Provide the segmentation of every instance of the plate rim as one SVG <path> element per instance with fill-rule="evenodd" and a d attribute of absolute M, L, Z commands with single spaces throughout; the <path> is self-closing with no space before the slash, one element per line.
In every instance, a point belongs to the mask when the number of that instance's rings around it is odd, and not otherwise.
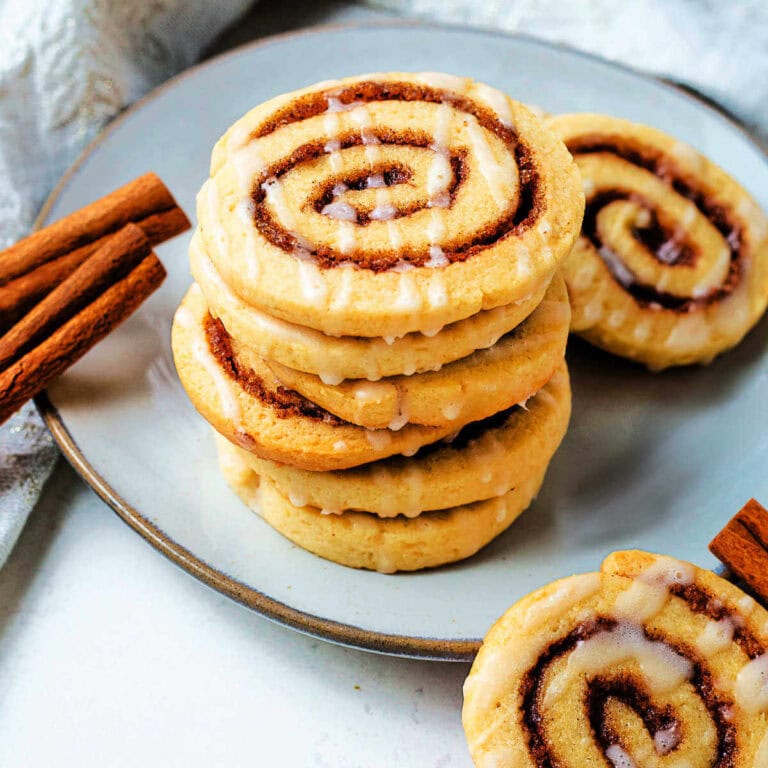
<path fill-rule="evenodd" d="M 131 528 L 165 557 L 209 587 L 274 622 L 312 637 L 361 650 L 402 657 L 439 661 L 472 662 L 483 640 L 441 639 L 380 632 L 325 618 L 295 608 L 233 578 L 195 555 L 164 532 L 118 494 L 90 463 L 67 428 L 63 418 L 44 390 L 33 399 L 37 409 L 65 458 L 87 485 Z M 310 37 L 330 32 L 375 29 L 420 28 L 424 30 L 449 31 L 523 41 L 546 49 L 564 51 L 671 89 L 727 123 L 741 134 L 768 161 L 768 148 L 734 115 L 718 103 L 684 84 L 560 43 L 547 41 L 525 33 L 513 33 L 482 27 L 399 18 L 390 20 L 358 21 L 327 23 L 280 33 L 250 41 L 194 64 L 156 87 L 124 109 L 99 131 L 80 153 L 48 195 L 33 223 L 32 232 L 42 227 L 51 209 L 71 180 L 89 157 L 123 121 L 181 81 L 228 58 L 262 47 L 267 47 L 292 38 Z"/>

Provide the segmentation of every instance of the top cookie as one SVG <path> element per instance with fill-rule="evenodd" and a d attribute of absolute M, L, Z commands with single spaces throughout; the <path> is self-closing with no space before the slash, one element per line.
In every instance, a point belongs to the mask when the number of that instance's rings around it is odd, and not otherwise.
<path fill-rule="evenodd" d="M 335 335 L 396 336 L 461 320 L 481 311 L 524 299 L 548 281 L 579 233 L 584 201 L 577 169 L 564 145 L 523 106 L 487 85 L 450 75 L 388 73 L 325 82 L 271 100 L 247 113 L 225 133 L 213 150 L 211 176 L 198 195 L 198 215 L 205 249 L 222 277 L 241 298 L 279 318 Z"/>

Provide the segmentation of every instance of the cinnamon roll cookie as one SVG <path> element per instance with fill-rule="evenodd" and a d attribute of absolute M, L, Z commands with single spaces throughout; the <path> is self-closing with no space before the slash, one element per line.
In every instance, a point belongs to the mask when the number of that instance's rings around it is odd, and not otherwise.
<path fill-rule="evenodd" d="M 375 382 L 350 380 L 336 386 L 324 383 L 320 377 L 298 371 L 273 361 L 265 361 L 279 381 L 340 418 L 365 427 L 399 429 L 407 423 L 442 427 L 459 425 L 486 418 L 529 398 L 546 383 L 563 360 L 568 334 L 570 315 L 567 292 L 562 277 L 557 274 L 540 304 L 528 318 L 490 348 L 483 349 L 432 372 L 391 377 Z M 247 347 L 243 347 L 241 359 L 247 360 Z"/>
<path fill-rule="evenodd" d="M 529 505 L 541 485 L 545 468 L 525 478 L 521 484 L 502 495 L 470 504 L 426 512 L 411 518 L 403 516 L 384 518 L 364 512 L 347 512 L 343 514 L 323 514 L 319 508 L 294 504 L 266 477 L 259 477 L 236 447 L 225 441 L 219 441 L 220 463 L 225 479 L 245 504 L 258 513 L 277 531 L 303 548 L 326 559 L 348 566 L 390 573 L 434 567 L 470 557 L 506 529 Z"/>
<path fill-rule="evenodd" d="M 582 176 L 587 204 L 580 238 L 563 266 L 573 309 L 572 329 L 589 341 L 609 351 L 644 363 L 654 369 L 709 360 L 738 343 L 764 313 L 768 299 L 768 220 L 751 197 L 732 177 L 692 148 L 653 128 L 602 115 L 576 114 L 559 116 L 546 121 L 572 151 Z"/>
<path fill-rule="evenodd" d="M 604 561 L 600 572 L 569 577 L 540 589 L 518 602 L 494 625 L 486 637 L 464 687 L 463 721 L 474 765 L 498 768 L 553 766 L 633 768 L 637 766 L 707 766 L 711 768 L 757 768 L 768 763 L 768 612 L 730 583 L 705 570 L 671 558 L 635 551 L 613 553 Z"/>
<path fill-rule="evenodd" d="M 482 311 L 470 317 L 442 327 L 409 333 L 403 336 L 379 337 L 331 336 L 315 329 L 281 320 L 245 302 L 225 284 L 205 252 L 199 231 L 193 236 L 190 247 L 190 258 L 192 273 L 203 292 L 212 315 L 221 320 L 229 334 L 261 357 L 295 370 L 317 375 L 325 384 L 335 385 L 349 379 L 376 381 L 384 377 L 416 374 L 436 370 L 442 366 L 465 357 L 477 350 L 489 348 L 529 316 L 543 299 L 548 284 L 544 284 L 527 298 L 490 310 Z"/>
<path fill-rule="evenodd" d="M 218 320 L 210 315 L 199 287 L 195 283 L 187 293 L 175 315 L 172 331 L 172 346 L 176 368 L 183 386 L 196 409 L 217 431 L 234 443 L 262 457 L 310 470 L 322 471 L 346 468 L 400 453 L 415 453 L 420 447 L 439 440 L 455 431 L 455 425 L 439 428 L 405 424 L 401 430 L 371 430 L 344 421 L 297 393 L 282 386 L 265 363 L 253 356 L 246 365 L 233 351 L 233 340 Z"/>
<path fill-rule="evenodd" d="M 483 420 L 469 424 L 450 437 L 422 448 L 412 456 L 396 456 L 349 469 L 330 472 L 314 472 L 260 458 L 252 453 L 242 451 L 242 459 L 260 476 L 266 479 L 295 505 L 313 507 L 327 514 L 345 514 L 349 511 L 364 511 L 385 519 L 400 516 L 415 518 L 425 511 L 437 510 L 504 495 L 533 476 L 539 477 L 553 456 L 565 434 L 570 416 L 571 394 L 566 364 L 561 361 L 559 368 L 545 385 L 523 405 L 518 405 Z"/>
<path fill-rule="evenodd" d="M 232 126 L 213 149 L 211 176 L 198 195 L 198 217 L 204 249 L 220 276 L 238 298 L 273 317 L 331 335 L 370 337 L 397 337 L 419 331 L 431 332 L 484 311 L 528 300 L 546 285 L 576 239 L 583 210 L 583 195 L 575 165 L 562 143 L 523 106 L 484 84 L 449 75 L 389 73 L 329 81 L 273 99 L 249 112 Z"/>

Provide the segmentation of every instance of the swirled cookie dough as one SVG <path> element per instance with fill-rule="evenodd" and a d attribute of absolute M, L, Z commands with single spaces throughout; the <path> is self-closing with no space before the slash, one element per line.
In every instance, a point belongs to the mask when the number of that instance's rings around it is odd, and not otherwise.
<path fill-rule="evenodd" d="M 490 348 L 478 351 L 437 371 L 408 376 L 391 377 L 377 382 L 348 381 L 336 386 L 325 384 L 319 377 L 297 371 L 272 361 L 266 361 L 274 374 L 282 383 L 344 420 L 370 428 L 400 429 L 407 423 L 434 426 L 447 426 L 480 420 L 528 399 L 548 381 L 564 357 L 570 321 L 568 297 L 562 277 L 556 275 L 545 297 L 533 313 L 520 325 Z M 247 347 L 237 354 L 245 361 Z"/>
<path fill-rule="evenodd" d="M 236 444 L 264 458 L 318 471 L 347 468 L 401 453 L 414 452 L 424 445 L 437 441 L 454 431 L 452 427 L 438 428 L 408 425 L 399 430 L 370 430 L 341 420 L 300 395 L 280 385 L 266 364 L 245 367 L 233 354 L 231 339 L 221 324 L 209 315 L 201 290 L 194 284 L 183 300 L 175 316 L 172 333 L 173 354 L 179 377 L 190 399 L 200 414 L 220 433 Z"/>
<path fill-rule="evenodd" d="M 570 415 L 571 396 L 566 366 L 562 361 L 559 368 L 542 389 L 529 399 L 525 407 L 517 406 L 480 422 L 471 423 L 451 438 L 426 447 L 411 457 L 399 456 L 336 472 L 313 472 L 261 459 L 245 451 L 241 457 L 257 474 L 266 478 L 285 496 L 298 506 L 314 506 L 329 514 L 345 514 L 349 511 L 364 511 L 383 517 L 416 517 L 426 510 L 436 510 L 504 495 L 514 488 L 524 485 L 529 477 L 541 475 L 565 435 Z"/>
<path fill-rule="evenodd" d="M 348 379 L 364 379 L 375 381 L 385 377 L 416 374 L 432 371 L 469 355 L 476 350 L 489 348 L 528 317 L 541 302 L 549 283 L 545 281 L 528 296 L 510 304 L 479 312 L 470 317 L 445 326 L 427 327 L 401 336 L 377 337 L 331 336 L 314 329 L 294 324 L 272 316 L 237 297 L 221 278 L 204 250 L 200 235 L 196 232 L 189 247 L 192 273 L 202 290 L 212 314 L 221 320 L 231 336 L 260 356 L 295 370 L 317 375 L 325 384 L 334 385 Z"/>
<path fill-rule="evenodd" d="M 275 488 L 272 482 L 257 475 L 236 448 L 226 441 L 219 441 L 220 463 L 225 479 L 245 504 L 261 515 L 274 528 L 299 546 L 322 557 L 350 567 L 370 569 L 385 573 L 419 570 L 461 560 L 471 556 L 506 529 L 526 509 L 537 492 L 543 479 L 543 472 L 528 477 L 522 485 L 501 496 L 468 505 L 424 513 L 415 518 L 398 517 L 385 519 L 363 512 L 350 512 L 342 515 L 322 514 L 319 509 L 309 506 L 297 506 Z"/>
<path fill-rule="evenodd" d="M 768 752 L 768 612 L 733 585 L 705 570 L 672 558 L 635 551 L 613 553 L 604 562 L 600 572 L 572 576 L 539 589 L 512 606 L 489 631 L 464 686 L 463 721 L 472 757 L 477 768 L 614 766 L 618 768 L 677 765 L 752 768 L 764 765 Z"/>
<path fill-rule="evenodd" d="M 733 178 L 689 146 L 653 128 L 602 115 L 576 114 L 554 117 L 547 122 L 572 151 L 582 176 L 587 201 L 582 233 L 563 267 L 573 309 L 572 327 L 575 332 L 604 349 L 641 362 L 654 369 L 707 361 L 737 344 L 762 316 L 768 303 L 768 221 L 753 199 Z"/>
<path fill-rule="evenodd" d="M 239 297 L 274 317 L 334 335 L 374 337 L 398 336 L 463 320 L 479 312 L 526 300 L 549 280 L 577 237 L 583 210 L 583 195 L 575 165 L 562 143 L 522 105 L 486 85 L 468 79 L 434 74 L 388 73 L 327 82 L 272 99 L 239 119 L 218 142 L 212 155 L 211 176 L 198 195 L 198 218 L 205 249 L 223 279 Z"/>

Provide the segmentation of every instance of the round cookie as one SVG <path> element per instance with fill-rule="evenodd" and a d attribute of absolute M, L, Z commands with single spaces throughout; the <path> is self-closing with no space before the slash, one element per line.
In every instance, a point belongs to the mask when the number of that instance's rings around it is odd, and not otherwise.
<path fill-rule="evenodd" d="M 399 456 L 350 469 L 332 472 L 312 472 L 265 460 L 244 452 L 243 459 L 258 475 L 269 480 L 279 492 L 297 506 L 309 506 L 321 509 L 326 513 L 342 514 L 348 511 L 364 511 L 383 517 L 414 517 L 425 511 L 466 504 L 506 494 L 515 487 L 520 487 L 532 476 L 539 476 L 547 466 L 566 432 L 570 413 L 570 389 L 566 365 L 563 361 L 558 370 L 541 390 L 531 398 L 525 408 L 517 407 L 463 428 L 450 443 L 446 441 L 429 446 L 410 458 Z"/>
<path fill-rule="evenodd" d="M 211 176 L 198 194 L 198 218 L 205 248 L 221 276 L 238 296 L 273 316 L 334 335 L 384 337 L 437 328 L 486 310 L 526 299 L 549 280 L 577 237 L 583 210 L 583 195 L 575 166 L 564 146 L 528 109 L 487 85 L 448 75 L 389 73 L 326 82 L 270 100 L 239 119 L 218 142 L 212 154 Z"/>
<path fill-rule="evenodd" d="M 367 379 L 373 381 L 386 377 L 430 371 L 467 356 L 476 350 L 490 347 L 530 315 L 543 298 L 548 284 L 543 284 L 528 297 L 507 305 L 480 312 L 466 319 L 445 326 L 388 338 L 331 336 L 310 328 L 299 326 L 271 316 L 254 306 L 247 304 L 226 285 L 205 252 L 200 235 L 196 231 L 189 246 L 192 273 L 204 294 L 212 314 L 221 320 L 229 333 L 260 356 L 299 371 L 315 374 L 328 384 L 338 384 L 347 379 Z"/>
<path fill-rule="evenodd" d="M 768 758 L 768 612 L 732 584 L 703 569 L 673 559 L 637 551 L 610 554 L 599 573 L 572 576 L 537 590 L 510 608 L 489 631 L 464 686 L 463 723 L 475 766 L 496 768 L 609 766 L 624 767 L 703 766 L 749 768 L 765 765 Z"/>
<path fill-rule="evenodd" d="M 285 386 L 298 392 L 340 418 L 370 428 L 401 429 L 406 423 L 439 426 L 481 420 L 528 398 L 548 381 L 564 356 L 570 321 L 570 310 L 565 285 L 560 275 L 556 275 L 541 303 L 527 319 L 489 349 L 479 350 L 436 371 L 417 375 L 392 377 L 377 382 L 347 381 L 336 386 L 327 385 L 318 376 L 297 371 L 272 361 L 265 361 L 275 375 Z M 238 346 L 238 355 L 245 361 L 249 358 L 240 354 Z"/>
<path fill-rule="evenodd" d="M 547 124 L 559 134 L 574 155 L 583 180 L 587 200 L 582 233 L 563 267 L 573 309 L 572 330 L 596 345 L 656 369 L 699 362 L 704 363 L 737 344 L 762 316 L 768 303 L 768 220 L 750 195 L 728 174 L 690 147 L 653 128 L 602 115 L 576 114 L 551 118 Z"/>
<path fill-rule="evenodd" d="M 342 515 L 323 515 L 318 508 L 295 506 L 266 479 L 260 478 L 242 458 L 242 452 L 224 440 L 218 442 L 221 468 L 227 482 L 244 503 L 260 515 L 275 529 L 299 546 L 315 554 L 343 565 L 389 573 L 419 570 L 461 560 L 471 556 L 506 529 L 528 506 L 540 487 L 544 472 L 530 477 L 519 487 L 502 496 L 461 507 L 425 513 L 415 518 L 396 518 L 384 519 L 362 512 L 349 512 Z"/>
<path fill-rule="evenodd" d="M 438 428 L 410 425 L 397 432 L 389 430 L 370 430 L 344 422 L 298 394 L 282 387 L 265 364 L 252 368 L 244 367 L 233 354 L 231 339 L 219 321 L 210 316 L 201 291 L 195 283 L 185 297 L 175 315 L 172 332 L 172 345 L 175 363 L 181 381 L 194 406 L 217 431 L 233 442 L 262 457 L 316 471 L 343 469 L 400 453 L 412 452 L 451 433 L 455 428 Z"/>

